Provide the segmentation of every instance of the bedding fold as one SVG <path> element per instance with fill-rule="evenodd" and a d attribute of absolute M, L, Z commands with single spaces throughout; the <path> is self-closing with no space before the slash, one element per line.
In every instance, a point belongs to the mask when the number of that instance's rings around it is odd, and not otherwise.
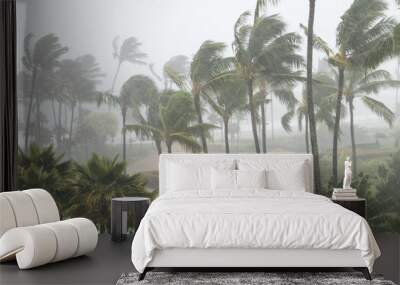
<path fill-rule="evenodd" d="M 305 192 L 257 189 L 251 189 L 236 191 L 227 190 L 209 191 L 187 191 L 166 193 L 155 200 L 150 207 L 136 232 L 132 245 L 132 261 L 136 269 L 141 273 L 152 258 L 155 249 L 175 248 L 271 248 L 278 249 L 282 248 L 297 249 L 359 249 L 368 269 L 372 271 L 374 260 L 381 254 L 367 222 L 360 216 L 332 202 L 326 197 Z"/>

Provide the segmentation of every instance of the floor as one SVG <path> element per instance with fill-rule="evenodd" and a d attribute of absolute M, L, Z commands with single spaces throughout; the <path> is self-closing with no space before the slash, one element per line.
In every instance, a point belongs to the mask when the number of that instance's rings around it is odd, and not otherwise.
<path fill-rule="evenodd" d="M 0 285 L 28 284 L 111 284 L 115 284 L 121 274 L 125 272 L 130 272 L 135 271 L 130 260 L 130 250 L 131 240 L 119 243 L 111 242 L 109 235 L 102 235 L 99 239 L 99 243 L 97 249 L 91 255 L 81 257 L 28 270 L 18 270 L 16 263 L 12 262 L 5 263 L 0 265 Z M 375 265 L 375 271 L 384 275 L 386 279 L 390 279 L 396 283 L 400 283 L 400 239 L 399 235 L 387 234 L 375 234 L 376 238 L 382 252 L 382 257 L 378 259 Z"/>

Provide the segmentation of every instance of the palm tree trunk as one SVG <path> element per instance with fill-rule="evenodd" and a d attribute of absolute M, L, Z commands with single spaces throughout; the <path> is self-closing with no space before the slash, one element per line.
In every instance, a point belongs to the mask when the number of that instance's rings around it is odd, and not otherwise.
<path fill-rule="evenodd" d="M 223 142 L 224 138 L 224 124 L 222 120 L 220 128 L 221 132 L 220 131 L 221 136 L 220 138 L 221 144 Z"/>
<path fill-rule="evenodd" d="M 31 121 L 31 116 L 33 103 L 33 99 L 35 91 L 36 80 L 37 74 L 37 70 L 35 67 L 32 72 L 31 90 L 30 91 L 29 102 L 27 116 L 25 130 L 25 144 L 24 148 L 26 153 L 28 150 L 30 125 Z"/>
<path fill-rule="evenodd" d="M 126 161 L 126 128 L 125 130 L 126 124 L 126 110 L 122 110 L 122 137 L 123 151 L 122 155 L 123 159 L 123 161 Z"/>
<path fill-rule="evenodd" d="M 74 102 L 71 106 L 71 116 L 70 123 L 69 134 L 69 138 L 68 151 L 69 157 L 71 157 L 72 147 L 72 132 L 73 128 L 74 114 L 75 106 Z"/>
<path fill-rule="evenodd" d="M 265 106 L 263 102 L 261 105 L 261 127 L 262 139 L 262 143 L 263 153 L 267 153 L 266 133 L 266 121 Z"/>
<path fill-rule="evenodd" d="M 67 128 L 68 124 L 68 120 L 67 116 L 68 106 L 67 104 L 64 104 L 64 124 L 66 131 L 68 127 Z"/>
<path fill-rule="evenodd" d="M 41 124 L 40 119 L 40 110 L 41 102 L 39 92 L 36 92 L 36 141 L 39 145 L 40 144 L 41 136 L 41 132 L 40 128 Z"/>
<path fill-rule="evenodd" d="M 62 119 L 62 104 L 60 100 L 58 103 L 59 104 L 58 109 L 58 123 L 57 125 L 56 136 L 57 147 L 60 151 L 61 147 L 61 137 Z"/>
<path fill-rule="evenodd" d="M 270 104 L 271 110 L 270 108 L 271 116 L 271 145 L 272 145 L 274 138 L 274 115 L 273 108 L 274 110 L 273 105 L 273 97 L 271 94 L 270 99 Z"/>
<path fill-rule="evenodd" d="M 111 93 L 112 95 L 115 87 L 116 81 L 116 80 L 120 70 L 121 64 L 123 62 L 119 61 L 118 64 L 117 69 L 112 82 Z"/>
<path fill-rule="evenodd" d="M 82 119 L 83 112 L 82 107 L 82 103 L 79 99 L 78 104 L 78 119 L 77 123 L 78 122 L 77 126 L 79 127 L 81 124 L 83 117 Z"/>
<path fill-rule="evenodd" d="M 167 148 L 168 153 L 172 153 L 172 142 L 167 142 L 169 141 L 166 142 Z"/>
<path fill-rule="evenodd" d="M 257 125 L 256 121 L 254 101 L 253 94 L 253 80 L 251 79 L 250 78 L 247 82 L 248 92 L 249 100 L 249 104 L 251 117 L 251 121 L 253 137 L 254 140 L 256 153 L 260 153 L 260 149 L 257 132 Z"/>
<path fill-rule="evenodd" d="M 354 123 L 354 113 L 353 115 L 354 107 L 354 101 L 353 103 L 354 97 L 350 95 L 349 99 L 350 119 L 350 130 L 352 149 L 352 169 L 353 175 L 357 175 L 357 165 L 356 146 L 355 140 Z"/>
<path fill-rule="evenodd" d="M 317 137 L 316 128 L 316 124 L 314 110 L 314 105 L 312 85 L 312 78 L 313 56 L 313 30 L 314 24 L 315 4 L 315 0 L 309 0 L 309 15 L 308 22 L 307 45 L 307 99 L 308 113 L 310 128 L 310 133 L 311 145 L 313 157 L 313 161 L 315 192 L 317 194 L 321 193 L 321 179 L 320 174 L 319 155 Z"/>
<path fill-rule="evenodd" d="M 231 123 L 230 132 L 229 131 L 230 136 L 230 142 L 233 143 L 234 143 L 235 139 L 235 135 L 234 128 L 233 129 L 234 125 L 233 127 Z"/>
<path fill-rule="evenodd" d="M 306 153 L 310 153 L 309 148 L 309 123 L 308 118 L 309 117 L 305 116 L 305 139 L 306 149 Z"/>
<path fill-rule="evenodd" d="M 57 119 L 55 107 L 55 102 L 54 97 L 52 97 L 51 102 L 52 111 L 53 119 L 54 123 L 53 124 L 54 129 L 56 129 L 57 123 Z"/>
<path fill-rule="evenodd" d="M 161 140 L 160 141 L 159 137 L 153 135 L 153 139 L 155 143 L 158 155 L 160 155 L 162 153 L 162 149 Z"/>
<path fill-rule="evenodd" d="M 199 93 L 195 93 L 194 96 L 194 103 L 198 119 L 198 122 L 200 125 L 203 124 L 202 114 L 201 110 L 200 101 L 200 95 Z M 203 151 L 204 153 L 208 153 L 207 141 L 206 140 L 205 131 L 203 130 L 201 130 L 201 135 L 200 133 L 202 145 Z"/>
<path fill-rule="evenodd" d="M 237 132 L 236 143 L 237 151 L 239 152 L 240 136 L 240 125 L 241 121 L 239 116 L 237 119 Z"/>
<path fill-rule="evenodd" d="M 224 124 L 224 133 L 225 147 L 225 151 L 226 153 L 230 153 L 229 144 L 229 130 L 228 126 L 229 120 L 224 118 L 223 120 Z"/>
<path fill-rule="evenodd" d="M 332 182 L 334 187 L 336 187 L 337 182 L 338 178 L 337 153 L 338 140 L 340 128 L 341 107 L 341 103 L 343 94 L 344 78 L 344 70 L 343 68 L 339 68 L 338 89 L 336 105 L 335 117 L 335 121 L 333 137 L 332 161 Z"/>

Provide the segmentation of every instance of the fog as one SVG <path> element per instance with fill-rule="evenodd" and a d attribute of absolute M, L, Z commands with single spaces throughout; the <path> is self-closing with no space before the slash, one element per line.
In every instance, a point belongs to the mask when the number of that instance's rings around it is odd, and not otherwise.
<path fill-rule="evenodd" d="M 110 89 L 112 78 L 116 68 L 116 62 L 112 55 L 112 41 L 116 36 L 120 36 L 120 44 L 126 37 L 135 36 L 142 44 L 142 51 L 148 54 L 147 63 L 154 63 L 155 69 L 160 73 L 163 64 L 172 56 L 180 54 L 191 57 L 197 50 L 202 42 L 208 39 L 227 43 L 226 55 L 231 54 L 231 45 L 233 38 L 233 25 L 240 14 L 247 10 L 254 11 L 255 0 L 101 0 L 18 0 L 18 42 L 20 58 L 22 53 L 24 35 L 31 32 L 38 38 L 48 33 L 56 33 L 60 38 L 61 43 L 69 47 L 69 52 L 65 57 L 72 58 L 89 53 L 96 57 L 102 69 L 107 75 L 99 86 L 99 89 L 106 90 Z M 315 33 L 321 36 L 333 47 L 335 46 L 335 30 L 341 16 L 353 1 L 342 0 L 340 1 L 317 1 L 315 21 Z M 287 31 L 295 31 L 302 34 L 298 23 L 307 23 L 308 11 L 308 1 L 282 0 L 276 7 L 267 7 L 267 14 L 279 13 L 288 25 Z M 116 91 L 132 74 L 145 74 L 151 76 L 147 67 L 124 63 L 116 85 Z M 383 123 L 361 104 L 357 103 L 357 114 L 355 121 L 358 125 L 379 126 Z M 382 91 L 378 98 L 394 111 L 395 105 L 395 90 Z M 274 119 L 278 122 L 285 109 L 281 107 L 274 112 Z M 394 74 L 396 64 L 389 62 L 382 66 Z M 315 52 L 314 69 L 317 69 L 319 59 L 323 58 L 322 54 Z M 390 3 L 391 11 L 396 12 L 394 3 Z M 298 87 L 295 93 L 300 94 L 302 88 Z M 304 56 L 305 37 L 303 38 L 303 52 Z"/>

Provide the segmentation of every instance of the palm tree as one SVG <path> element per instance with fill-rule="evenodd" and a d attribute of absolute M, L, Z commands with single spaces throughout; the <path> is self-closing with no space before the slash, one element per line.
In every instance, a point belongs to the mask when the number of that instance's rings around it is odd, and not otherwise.
<path fill-rule="evenodd" d="M 78 176 L 72 192 L 71 206 L 68 211 L 70 216 L 86 216 L 94 222 L 101 233 L 110 231 L 110 215 L 104 213 L 110 213 L 111 198 L 115 197 L 132 196 L 153 197 L 152 193 L 145 191 L 146 180 L 142 174 L 132 174 L 134 175 L 125 174 L 126 165 L 126 161 L 118 162 L 118 156 L 111 159 L 94 154 L 84 165 L 75 164 Z"/>
<path fill-rule="evenodd" d="M 69 186 L 75 179 L 73 166 L 71 161 L 63 159 L 63 155 L 56 155 L 51 145 L 47 147 L 42 148 L 34 143 L 30 145 L 28 151 L 23 152 L 20 148 L 18 152 L 17 175 L 17 189 L 43 188 L 49 191 L 55 199 L 63 215 L 69 204 L 70 199 L 69 192 Z"/>
<path fill-rule="evenodd" d="M 328 128 L 328 130 L 333 130 L 335 116 L 334 115 L 335 105 L 335 101 L 334 101 L 336 89 L 334 85 L 334 80 L 324 73 L 317 73 L 313 75 L 313 91 L 316 91 L 313 96 L 315 116 L 316 123 L 324 123 Z M 303 131 L 303 121 L 304 124 L 306 152 L 310 153 L 310 126 L 307 96 L 307 87 L 303 88 L 303 93 L 301 98 L 296 106 L 296 111 L 295 111 L 297 118 L 299 131 Z M 287 125 L 283 124 L 284 128 L 288 131 Z M 342 117 L 346 113 L 342 111 Z M 294 116 L 293 112 L 292 116 Z"/>
<path fill-rule="evenodd" d="M 259 16 L 253 25 L 247 23 L 250 13 L 245 11 L 238 19 L 235 24 L 234 31 L 234 41 L 233 45 L 236 71 L 242 79 L 246 82 L 249 101 L 252 129 L 256 152 L 259 153 L 260 149 L 257 131 L 257 121 L 256 123 L 257 112 L 254 101 L 254 86 L 256 79 L 261 78 L 266 81 L 268 85 L 278 85 L 283 83 L 292 84 L 295 80 L 299 79 L 299 74 L 292 71 L 293 67 L 302 65 L 302 58 L 295 53 L 299 47 L 300 37 L 294 33 L 284 33 L 286 26 L 282 20 L 277 15 L 267 16 Z"/>
<path fill-rule="evenodd" d="M 392 36 L 392 32 L 397 23 L 392 18 L 386 18 L 385 13 L 387 9 L 387 4 L 382 0 L 355 0 L 347 11 L 343 15 L 337 29 L 337 39 L 336 37 L 337 48 L 336 52 L 327 45 L 327 43 L 308 29 L 307 33 L 313 41 L 314 47 L 321 50 L 327 55 L 330 64 L 337 68 L 338 78 L 335 123 L 333 139 L 332 156 L 332 181 L 334 186 L 337 182 L 337 149 L 340 126 L 341 103 L 343 95 L 345 70 L 348 68 L 357 66 L 367 68 L 376 66 L 380 60 L 384 58 L 377 49 L 381 46 L 381 42 L 383 38 L 387 38 Z"/>
<path fill-rule="evenodd" d="M 113 94 L 116 82 L 122 63 L 127 62 L 134 64 L 144 65 L 146 64 L 143 60 L 148 56 L 140 50 L 141 43 L 134 37 L 130 37 L 125 40 L 119 48 L 118 42 L 119 38 L 118 36 L 113 39 L 113 57 L 118 60 L 117 69 L 113 79 L 110 93 Z"/>
<path fill-rule="evenodd" d="M 193 97 L 195 110 L 197 117 L 198 125 L 203 125 L 203 119 L 201 103 L 201 97 L 211 91 L 214 85 L 219 83 L 223 78 L 232 75 L 231 66 L 232 58 L 223 58 L 223 52 L 225 49 L 225 44 L 220 42 L 214 42 L 210 40 L 203 42 L 199 49 L 194 56 L 190 64 L 189 79 L 184 75 L 175 70 L 168 65 L 164 66 L 164 72 L 176 85 L 184 91 L 190 91 Z M 206 153 L 208 152 L 207 141 L 207 128 L 200 129 L 200 137 L 202 145 L 202 151 Z"/>
<path fill-rule="evenodd" d="M 312 75 L 313 61 L 313 44 L 315 7 L 316 0 L 309 0 L 308 30 L 307 33 L 307 63 L 306 70 L 307 80 L 306 84 L 307 96 L 307 107 L 308 120 L 310 124 L 309 128 L 311 137 L 311 145 L 313 157 L 314 180 L 315 190 L 316 194 L 321 193 L 322 190 L 320 173 L 319 156 L 318 144 L 317 137 L 315 116 L 314 107 L 314 102 L 312 85 L 313 81 Z"/>
<path fill-rule="evenodd" d="M 275 97 L 284 105 L 288 108 L 288 112 L 283 116 L 281 122 L 285 128 L 285 119 L 291 116 L 294 107 L 297 102 L 297 100 L 292 90 L 293 85 L 285 83 L 282 85 L 279 81 L 275 82 L 268 88 L 267 85 L 267 81 L 262 78 L 256 81 L 259 90 L 254 96 L 254 100 L 256 108 L 260 107 L 261 118 L 257 115 L 257 119 L 261 125 L 262 150 L 265 154 L 267 151 L 267 145 L 266 124 L 267 126 L 266 117 L 266 109 L 265 105 L 272 103 L 272 98 Z M 277 82 L 279 85 L 275 86 Z"/>
<path fill-rule="evenodd" d="M 64 99 L 70 107 L 71 112 L 70 119 L 69 132 L 68 155 L 71 156 L 72 141 L 73 133 L 73 125 L 75 118 L 75 109 L 77 105 L 80 111 L 82 102 L 87 102 L 94 101 L 97 95 L 96 86 L 98 83 L 99 78 L 105 76 L 101 73 L 95 58 L 91 55 L 83 55 L 74 60 L 67 59 L 60 62 L 58 72 L 57 70 L 57 75 L 60 82 L 59 83 L 63 88 L 65 95 Z"/>
<path fill-rule="evenodd" d="M 122 128 L 123 156 L 123 161 L 126 161 L 126 119 L 128 108 L 139 107 L 143 104 L 147 104 L 157 90 L 153 81 L 149 77 L 142 75 L 134 75 L 127 80 L 123 85 L 121 91 L 120 96 L 116 96 L 110 93 L 102 93 L 98 98 L 98 105 L 105 103 L 110 105 L 114 107 L 119 107 L 122 117 Z"/>
<path fill-rule="evenodd" d="M 207 100 L 213 109 L 222 119 L 224 126 L 224 130 L 225 152 L 228 153 L 230 152 L 229 141 L 229 122 L 233 114 L 238 111 L 245 109 L 246 99 L 246 87 L 245 83 L 238 78 L 233 77 L 225 81 L 216 88 L 216 92 L 211 93 L 206 95 Z"/>
<path fill-rule="evenodd" d="M 350 132 L 352 148 L 352 156 L 353 160 L 352 167 L 353 173 L 357 174 L 357 164 L 356 145 L 354 129 L 354 100 L 359 99 L 374 113 L 378 116 L 382 118 L 391 126 L 395 119 L 395 114 L 382 102 L 370 97 L 370 95 L 375 95 L 379 93 L 379 91 L 385 88 L 396 87 L 400 86 L 400 81 L 396 80 L 392 80 L 390 73 L 385 70 L 373 70 L 366 73 L 364 70 L 352 68 L 348 68 L 345 73 L 344 79 L 343 96 L 345 97 L 348 104 L 350 117 Z M 338 74 L 334 72 L 334 77 L 331 83 L 331 88 L 338 86 L 337 82 Z"/>
<path fill-rule="evenodd" d="M 28 34 L 24 40 L 24 54 L 22 61 L 26 70 L 30 73 L 31 81 L 27 114 L 25 130 L 25 151 L 28 151 L 29 135 L 31 120 L 31 116 L 34 98 L 36 96 L 36 140 L 40 142 L 40 108 L 41 104 L 40 99 L 40 94 L 36 90 L 37 79 L 41 72 L 53 70 L 57 65 L 61 56 L 65 54 L 68 50 L 68 48 L 61 45 L 57 36 L 53 34 L 49 34 L 44 36 L 37 41 L 32 49 L 32 44 L 33 34 Z"/>
<path fill-rule="evenodd" d="M 193 103 L 190 93 L 182 91 L 178 91 L 170 94 L 164 94 L 164 98 L 160 98 L 159 115 L 159 122 L 153 122 L 156 124 L 131 124 L 126 126 L 126 130 L 131 131 L 146 136 L 151 136 L 151 133 L 157 134 L 160 139 L 165 142 L 168 153 L 172 153 L 172 146 L 174 142 L 176 142 L 185 148 L 195 152 L 201 151 L 201 147 L 196 141 L 195 137 L 201 134 L 204 129 L 207 131 L 215 126 L 207 124 L 190 124 L 196 120 Z"/>

